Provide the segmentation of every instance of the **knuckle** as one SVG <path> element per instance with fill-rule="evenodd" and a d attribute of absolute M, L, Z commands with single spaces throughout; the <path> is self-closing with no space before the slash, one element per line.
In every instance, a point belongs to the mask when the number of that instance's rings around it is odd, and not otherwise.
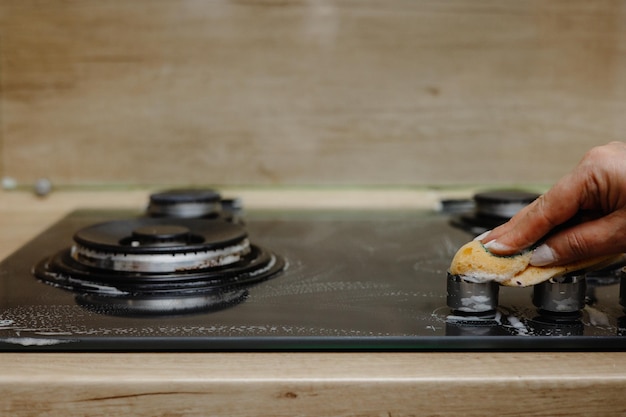
<path fill-rule="evenodd" d="M 619 142 L 612 142 L 606 145 L 598 146 L 592 148 L 587 151 L 582 159 L 581 164 L 583 166 L 587 166 L 591 167 L 603 162 L 614 159 L 622 156 L 618 156 L 625 148 L 624 144 Z"/>
<path fill-rule="evenodd" d="M 621 252 L 626 251 L 626 210 L 624 209 L 614 212 L 612 217 L 614 218 L 613 227 L 607 228 L 606 233 L 605 239 L 610 242 L 611 242 L 616 251 L 620 251 Z"/>
<path fill-rule="evenodd" d="M 590 254 L 590 246 L 584 236 L 579 233 L 575 232 L 571 232 L 566 235 L 565 241 L 567 250 L 571 258 L 582 259 L 587 258 Z"/>
<path fill-rule="evenodd" d="M 601 157 L 607 154 L 608 153 L 612 153 L 612 149 L 613 145 L 612 144 L 608 144 L 608 145 L 597 146 L 593 147 L 587 151 L 583 159 L 596 159 L 597 157 Z"/>
<path fill-rule="evenodd" d="M 537 220 L 541 224 L 542 229 L 547 230 L 551 229 L 559 225 L 559 222 L 552 215 L 553 211 L 549 206 L 546 199 L 544 195 L 541 195 L 535 202 L 533 208 L 529 211 L 527 215 L 531 216 Z"/>

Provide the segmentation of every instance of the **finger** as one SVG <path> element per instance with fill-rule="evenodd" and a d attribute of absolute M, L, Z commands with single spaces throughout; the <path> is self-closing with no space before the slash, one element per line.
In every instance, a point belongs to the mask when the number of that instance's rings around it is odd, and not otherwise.
<path fill-rule="evenodd" d="M 534 206 L 538 203 L 536 199 L 535 201 L 521 210 L 507 222 L 480 236 L 477 239 L 484 243 L 487 248 L 493 248 L 493 252 L 497 252 L 522 250 L 524 248 L 513 246 L 509 241 L 505 244 L 501 241 L 502 236 L 506 236 L 518 227 L 524 220 L 530 211 L 535 210 Z"/>
<path fill-rule="evenodd" d="M 576 261 L 583 260 L 595 257 L 621 253 L 626 251 L 626 211 L 621 210 L 592 221 L 582 223 L 557 233 L 549 238 L 533 252 L 530 263 L 535 266 L 561 265 Z"/>
<path fill-rule="evenodd" d="M 580 207 L 580 199 L 582 184 L 575 175 L 567 175 L 545 194 L 523 209 L 508 222 L 492 231 L 483 241 L 486 247 L 495 254 L 506 255 L 517 253 L 530 247 L 542 238 L 557 226 L 567 221 L 577 213 Z"/>

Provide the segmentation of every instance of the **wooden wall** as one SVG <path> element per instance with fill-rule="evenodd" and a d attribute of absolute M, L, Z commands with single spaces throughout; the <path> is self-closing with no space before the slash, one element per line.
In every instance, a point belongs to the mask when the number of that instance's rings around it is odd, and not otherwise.
<path fill-rule="evenodd" d="M 165 0 L 1 0 L 0 5 L 0 80 L 1 174 L 26 184 L 42 176 L 64 185 L 136 184 L 311 185 L 451 185 L 485 183 L 550 183 L 570 169 L 590 146 L 624 138 L 626 123 L 626 2 L 609 0 Z"/>

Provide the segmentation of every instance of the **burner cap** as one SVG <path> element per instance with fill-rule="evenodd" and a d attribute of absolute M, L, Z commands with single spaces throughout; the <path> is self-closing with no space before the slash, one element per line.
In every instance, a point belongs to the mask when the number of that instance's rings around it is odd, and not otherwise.
<path fill-rule="evenodd" d="M 447 280 L 447 304 L 455 314 L 461 314 L 470 313 L 474 315 L 483 313 L 493 315 L 498 307 L 499 288 L 499 284 L 494 281 L 479 283 L 471 282 L 464 279 L 461 276 L 448 273 Z"/>
<path fill-rule="evenodd" d="M 529 192 L 513 190 L 497 190 L 478 193 L 473 197 L 475 207 L 473 211 L 461 214 L 452 218 L 451 222 L 453 226 L 458 227 L 471 233 L 477 235 L 501 225 L 507 221 L 523 208 L 539 197 L 539 194 Z"/>
<path fill-rule="evenodd" d="M 78 231 L 74 237 L 76 243 L 71 249 L 71 256 L 81 264 L 105 270 L 135 272 L 172 272 L 222 266 L 241 261 L 250 251 L 250 247 L 245 230 L 240 226 L 220 220 L 185 219 L 160 219 L 148 218 L 129 220 L 115 221 L 97 224 Z"/>
<path fill-rule="evenodd" d="M 79 230 L 74 236 L 75 243 L 92 250 L 126 254 L 131 253 L 171 253 L 212 250 L 226 247 L 237 243 L 246 238 L 247 234 L 243 227 L 225 221 L 198 219 L 176 219 L 143 218 L 137 219 L 114 221 L 96 224 Z"/>
<path fill-rule="evenodd" d="M 508 219 L 512 217 L 523 208 L 534 201 L 540 195 L 533 193 L 514 190 L 499 190 L 493 191 L 478 193 L 473 197 L 476 204 L 476 210 L 478 215 L 497 217 L 504 219 Z"/>
<path fill-rule="evenodd" d="M 219 202 L 222 199 L 219 193 L 211 189 L 173 189 L 155 193 L 150 196 L 150 202 L 164 205 L 184 203 L 200 202 L 209 203 Z"/>
<path fill-rule="evenodd" d="M 134 239 L 131 244 L 136 246 L 147 245 L 168 244 L 172 242 L 187 243 L 191 236 L 190 231 L 187 227 L 174 225 L 154 225 L 152 226 L 142 226 L 132 231 L 132 236 Z"/>
<path fill-rule="evenodd" d="M 553 278 L 535 285 L 533 287 L 532 301 L 535 306 L 542 311 L 550 313 L 553 315 L 562 314 L 566 315 L 578 312 L 585 307 L 586 281 L 584 275 L 579 275 L 571 274 Z"/>
<path fill-rule="evenodd" d="M 219 193 L 210 189 L 174 189 L 151 194 L 148 209 L 148 214 L 157 217 L 169 217 L 186 218 L 207 217 L 216 216 L 221 211 L 221 197 Z"/>

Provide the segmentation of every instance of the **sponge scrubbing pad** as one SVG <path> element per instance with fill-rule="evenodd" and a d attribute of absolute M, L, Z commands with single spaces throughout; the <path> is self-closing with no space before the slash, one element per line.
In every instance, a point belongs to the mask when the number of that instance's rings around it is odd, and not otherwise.
<path fill-rule="evenodd" d="M 615 256 L 600 257 L 559 266 L 549 267 L 536 267 L 529 264 L 532 253 L 528 251 L 512 256 L 497 256 L 489 252 L 480 241 L 471 241 L 460 248 L 453 259 L 449 270 L 450 274 L 460 276 L 467 281 L 478 282 L 496 281 L 505 286 L 516 286 L 523 287 L 537 284 L 551 278 L 582 269 L 608 264 L 616 258 Z"/>

